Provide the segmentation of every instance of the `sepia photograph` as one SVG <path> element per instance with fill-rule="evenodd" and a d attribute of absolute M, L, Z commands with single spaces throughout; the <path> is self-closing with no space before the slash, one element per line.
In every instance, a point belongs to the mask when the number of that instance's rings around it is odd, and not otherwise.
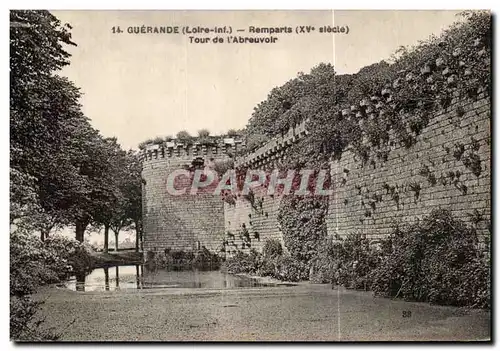
<path fill-rule="evenodd" d="M 493 15 L 489 10 L 9 10 L 10 204 L 10 339 L 12 343 L 64 342 L 492 342 L 492 94 Z"/>

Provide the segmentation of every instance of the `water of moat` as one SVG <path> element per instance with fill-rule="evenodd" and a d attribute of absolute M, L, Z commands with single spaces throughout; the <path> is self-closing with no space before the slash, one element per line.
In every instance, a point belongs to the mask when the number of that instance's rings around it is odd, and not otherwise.
<path fill-rule="evenodd" d="M 224 289 L 258 287 L 267 287 L 288 285 L 290 284 L 280 284 L 264 283 L 252 278 L 234 275 L 218 271 L 186 270 L 169 270 L 165 269 L 149 270 L 145 267 L 141 265 L 120 265 L 94 269 L 90 274 L 73 277 L 64 284 L 65 287 L 75 291 L 89 292 L 149 289 L 182 288 L 203 288 Z"/>

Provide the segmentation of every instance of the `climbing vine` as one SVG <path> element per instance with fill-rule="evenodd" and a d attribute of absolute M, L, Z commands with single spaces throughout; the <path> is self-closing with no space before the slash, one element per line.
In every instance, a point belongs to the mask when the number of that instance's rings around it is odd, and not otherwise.
<path fill-rule="evenodd" d="M 283 198 L 279 211 L 278 219 L 283 235 L 285 245 L 294 259 L 307 264 L 318 251 L 318 245 L 326 238 L 327 232 L 325 219 L 328 209 L 328 201 L 323 197 L 310 197 L 290 196 Z"/>
<path fill-rule="evenodd" d="M 267 138 L 282 135 L 299 123 L 307 119 L 307 135 L 296 141 L 283 150 L 286 168 L 298 170 L 302 168 L 328 169 L 330 160 L 340 159 L 346 150 L 352 151 L 355 159 L 363 167 L 373 169 L 380 167 L 392 157 L 391 151 L 399 147 L 412 148 L 431 121 L 435 111 L 451 109 L 455 100 L 464 98 L 477 99 L 481 93 L 489 96 L 491 88 L 490 74 L 491 28 L 491 16 L 489 12 L 463 12 L 464 21 L 454 25 L 438 37 L 433 37 L 412 48 L 403 48 L 395 54 L 391 63 L 380 62 L 364 68 L 354 75 L 338 75 L 330 64 L 321 64 L 313 68 L 309 74 L 302 74 L 270 92 L 268 99 L 257 106 L 247 128 L 247 133 L 263 135 Z M 283 197 L 280 205 L 278 219 L 286 246 L 294 259 L 307 264 L 313 257 L 326 234 L 325 216 L 328 208 L 328 197 L 294 197 Z M 458 172 L 437 177 L 435 163 L 424 160 L 418 174 L 424 178 L 426 183 L 417 178 L 408 184 L 382 184 L 386 196 L 399 208 L 404 205 L 399 197 L 401 192 L 411 190 L 415 203 L 419 200 L 424 185 L 435 186 L 439 183 L 453 185 L 464 194 L 469 190 Z M 478 177 L 481 173 L 481 161 L 478 155 L 479 142 L 472 140 L 469 146 L 460 143 L 444 146 L 448 156 L 460 161 Z M 364 192 L 360 184 L 355 184 L 356 194 L 362 198 L 344 200 L 344 207 L 351 201 L 361 203 L 363 214 L 361 221 L 372 217 L 377 210 L 377 203 L 382 201 L 381 189 L 370 189 Z M 455 115 L 450 122 L 459 124 L 466 112 L 463 107 L 455 107 Z M 254 210 L 262 209 L 255 195 L 247 197 Z M 349 170 L 345 170 L 338 186 L 345 186 L 348 182 Z M 402 164 L 408 161 L 401 157 Z"/>
<path fill-rule="evenodd" d="M 264 131 L 270 135 L 276 135 L 298 123 L 305 118 L 309 119 L 307 128 L 310 133 L 303 139 L 289 148 L 288 153 L 295 162 L 304 165 L 312 160 L 319 167 L 332 158 L 339 158 L 346 148 L 351 147 L 362 165 L 375 165 L 369 162 L 373 156 L 386 161 L 389 151 L 383 147 L 392 143 L 390 133 L 404 147 L 409 148 L 414 145 L 418 137 L 430 122 L 433 110 L 448 108 L 457 94 L 461 97 L 477 98 L 480 91 L 489 94 L 490 88 L 491 15 L 488 11 L 462 12 L 465 21 L 454 24 L 439 37 L 433 37 L 412 48 L 403 48 L 394 55 L 393 63 L 382 62 L 363 68 L 358 74 L 346 76 L 337 75 L 332 66 L 322 64 L 314 68 L 310 74 L 303 74 L 272 92 L 268 101 L 258 106 L 254 117 L 250 121 L 248 129 Z M 465 115 L 464 110 L 457 107 L 457 115 Z"/>

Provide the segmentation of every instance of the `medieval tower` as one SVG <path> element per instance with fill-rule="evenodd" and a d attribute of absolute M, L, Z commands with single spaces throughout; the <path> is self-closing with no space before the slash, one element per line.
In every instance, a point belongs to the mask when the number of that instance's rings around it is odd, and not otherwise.
<path fill-rule="evenodd" d="M 216 251 L 222 242 L 224 234 L 224 204 L 220 196 L 215 196 L 211 193 L 199 193 L 192 196 L 188 190 L 184 195 L 174 196 L 167 190 L 167 178 L 175 171 L 199 168 L 211 167 L 218 162 L 230 160 L 242 146 L 241 141 L 234 138 L 211 137 L 207 140 L 200 140 L 187 143 L 175 140 L 159 145 L 150 145 L 142 152 L 143 172 L 142 170 L 143 189 L 144 252 L 150 251 L 157 252 L 167 250 L 179 250 L 188 251 L 195 250 L 203 246 L 212 251 Z M 182 185 L 188 187 L 190 182 Z"/>

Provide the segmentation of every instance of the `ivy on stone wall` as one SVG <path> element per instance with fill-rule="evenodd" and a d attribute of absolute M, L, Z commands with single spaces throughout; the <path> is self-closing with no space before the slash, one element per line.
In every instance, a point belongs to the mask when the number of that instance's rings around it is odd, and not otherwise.
<path fill-rule="evenodd" d="M 293 258 L 304 263 L 308 263 L 318 253 L 318 245 L 327 237 L 327 231 L 325 219 L 328 209 L 328 200 L 324 197 L 302 196 L 289 196 L 283 198 L 279 210 L 278 219 L 283 235 L 285 245 Z"/>
<path fill-rule="evenodd" d="M 491 28 L 491 15 L 488 11 L 462 12 L 464 20 L 453 25 L 439 37 L 433 37 L 412 48 L 402 48 L 393 57 L 393 63 L 381 62 L 364 68 L 354 75 L 336 75 L 334 67 L 328 64 L 321 64 L 311 70 L 310 74 L 301 74 L 281 87 L 273 89 L 267 100 L 258 105 L 248 124 L 247 133 L 258 133 L 272 136 L 282 133 L 307 118 L 309 135 L 289 148 L 287 153 L 293 163 L 303 164 L 313 161 L 319 166 L 332 157 L 338 158 L 349 145 L 365 166 L 372 157 L 387 158 L 387 148 L 392 142 L 391 135 L 402 145 L 408 148 L 413 145 L 424 128 L 430 121 L 433 110 L 447 108 L 454 98 L 476 98 L 481 90 L 489 94 L 491 86 L 490 72 Z"/>
<path fill-rule="evenodd" d="M 269 137 L 285 133 L 290 128 L 308 118 L 307 134 L 285 150 L 286 167 L 296 169 L 305 168 L 326 169 L 330 160 L 340 158 L 346 149 L 350 148 L 363 167 L 377 167 L 377 163 L 386 162 L 395 142 L 406 148 L 413 146 L 424 129 L 430 122 L 434 111 L 448 108 L 454 99 L 475 98 L 482 92 L 489 94 L 491 87 L 490 73 L 491 29 L 491 15 L 488 11 L 462 12 L 463 21 L 455 23 L 439 37 L 433 37 L 412 48 L 402 48 L 394 55 L 392 63 L 380 62 L 364 68 L 354 75 L 336 75 L 333 65 L 321 64 L 311 70 L 310 74 L 301 74 L 281 87 L 273 89 L 268 98 L 257 107 L 247 127 L 247 133 L 258 133 Z M 280 207 L 279 220 L 286 244 L 293 257 L 304 262 L 311 258 L 318 242 L 326 233 L 324 218 L 327 201 L 304 197 L 284 198 Z M 465 166 L 478 176 L 481 171 L 480 160 L 474 150 L 480 146 L 472 141 L 465 156 L 463 151 L 460 156 Z M 438 180 L 434 170 L 425 165 L 421 174 L 427 181 L 427 186 L 435 186 Z M 386 191 L 399 210 L 400 196 L 397 186 L 387 184 Z M 412 183 L 409 188 L 414 194 L 414 200 L 418 201 L 423 183 Z M 457 178 L 448 181 L 466 195 L 467 187 Z M 368 201 L 365 216 L 370 217 L 376 209 L 376 201 Z M 457 111 L 457 118 L 461 118 L 466 111 Z"/>

